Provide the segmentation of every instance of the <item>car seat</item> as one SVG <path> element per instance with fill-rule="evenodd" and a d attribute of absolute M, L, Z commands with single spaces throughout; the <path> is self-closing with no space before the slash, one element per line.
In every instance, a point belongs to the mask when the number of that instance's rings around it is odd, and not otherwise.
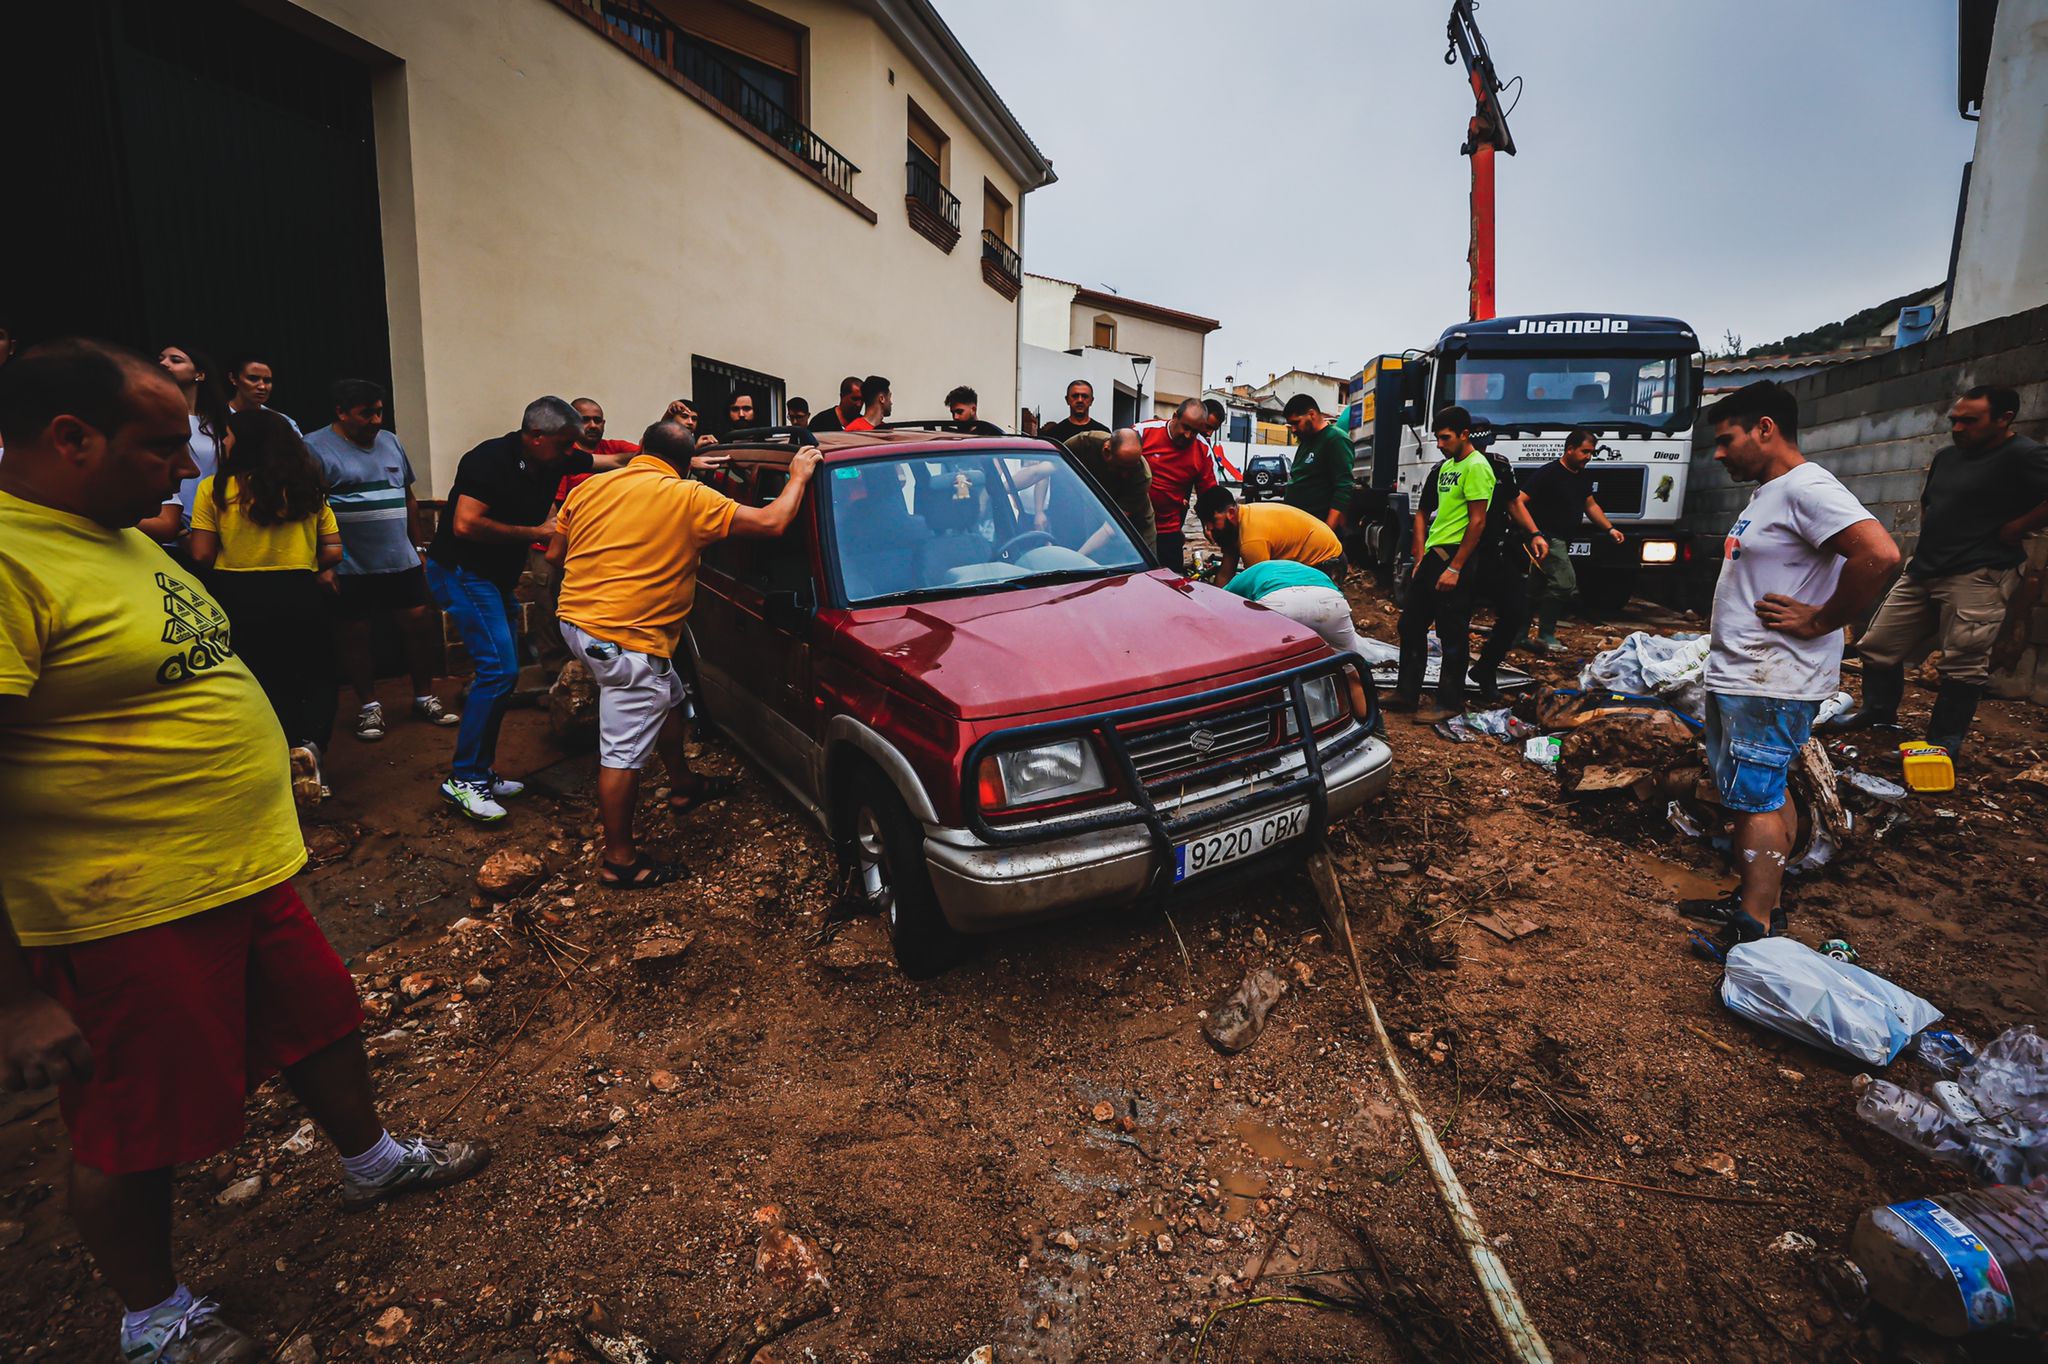
<path fill-rule="evenodd" d="M 923 586 L 948 583 L 950 570 L 990 562 L 993 548 L 978 530 L 984 474 L 978 470 L 958 469 L 935 474 L 921 481 L 917 501 L 932 537 L 918 547 L 918 579 Z"/>
<path fill-rule="evenodd" d="M 834 514 L 840 564 L 848 597 L 855 601 L 900 592 L 921 585 L 917 570 L 919 549 L 932 536 L 922 517 L 910 515 L 903 498 L 900 465 L 884 464 L 858 467 L 861 496 L 834 497 Z"/>

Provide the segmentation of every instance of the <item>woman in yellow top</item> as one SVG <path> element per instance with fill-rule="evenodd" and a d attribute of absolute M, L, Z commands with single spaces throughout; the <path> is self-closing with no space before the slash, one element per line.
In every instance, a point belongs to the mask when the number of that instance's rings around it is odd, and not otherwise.
<path fill-rule="evenodd" d="M 319 759 L 331 736 L 337 700 L 328 611 L 335 591 L 333 569 L 343 556 L 342 542 L 319 466 L 287 419 L 267 408 L 250 408 L 228 418 L 228 435 L 215 474 L 201 481 L 194 496 L 189 551 L 229 616 L 231 645 L 263 687 L 289 743 L 295 796 L 308 805 L 324 794 Z"/>

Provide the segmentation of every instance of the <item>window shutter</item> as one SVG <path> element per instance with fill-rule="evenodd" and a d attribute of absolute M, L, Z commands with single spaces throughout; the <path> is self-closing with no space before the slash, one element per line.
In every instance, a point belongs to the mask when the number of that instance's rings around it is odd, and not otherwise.
<path fill-rule="evenodd" d="M 754 9 L 725 0 L 655 0 L 659 8 L 683 31 L 753 60 L 794 75 L 801 75 L 801 30 L 779 22 Z"/>

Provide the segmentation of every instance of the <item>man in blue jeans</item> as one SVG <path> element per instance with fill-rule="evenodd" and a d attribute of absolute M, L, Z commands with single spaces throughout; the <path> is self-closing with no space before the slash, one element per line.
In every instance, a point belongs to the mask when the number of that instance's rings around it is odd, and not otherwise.
<path fill-rule="evenodd" d="M 444 798 L 473 820 L 494 824 L 507 815 L 501 799 L 521 794 L 523 783 L 499 777 L 493 769 L 498 734 L 519 670 L 513 598 L 531 544 L 550 540 L 554 530 L 553 499 L 562 477 L 619 467 L 619 457 L 576 449 L 585 427 L 582 416 L 564 399 L 547 395 L 527 405 L 518 430 L 479 444 L 462 457 L 425 564 L 426 582 L 436 602 L 451 618 L 474 664 L 473 680 L 457 733 L 451 776 L 441 787 Z"/>
<path fill-rule="evenodd" d="M 1710 627 L 1710 651 L 1705 670 L 1705 746 L 1724 807 L 1733 815 L 1741 884 L 1723 900 L 1683 900 L 1680 913 L 1721 924 L 1731 945 L 1786 931 L 1780 890 L 1796 830 L 1786 787 L 1788 768 L 1807 741 L 1819 704 L 1838 689 L 1845 626 L 1868 612 L 1901 562 L 1898 547 L 1862 504 L 1829 471 L 1804 459 L 1797 447 L 1797 403 L 1787 391 L 1768 381 L 1741 388 L 1708 410 L 1716 458 L 1735 480 L 1760 485 L 1727 534 Z"/>

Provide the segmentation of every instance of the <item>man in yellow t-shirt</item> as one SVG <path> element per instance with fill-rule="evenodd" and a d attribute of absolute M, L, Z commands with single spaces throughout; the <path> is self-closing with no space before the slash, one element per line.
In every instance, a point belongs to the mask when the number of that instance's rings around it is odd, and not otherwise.
<path fill-rule="evenodd" d="M 1284 503 L 1265 503 L 1240 506 L 1229 490 L 1217 487 L 1204 490 L 1196 498 L 1196 512 L 1208 535 L 1223 553 L 1223 564 L 1216 581 L 1229 582 L 1241 567 L 1276 559 L 1290 560 L 1323 570 L 1334 582 L 1341 582 L 1345 565 L 1343 546 L 1326 520 Z"/>
<path fill-rule="evenodd" d="M 279 1069 L 343 1156 L 345 1207 L 467 1178 L 488 1159 L 483 1147 L 392 1138 L 378 1119 L 359 1032 L 361 1017 L 353 979 L 289 884 L 304 860 L 280 728 L 254 678 L 235 654 L 227 617 L 205 589 L 134 528 L 194 473 L 183 396 L 147 358 L 92 342 L 66 341 L 33 348 L 0 375 L 0 760 L 0 1084 L 11 1091 L 54 1084 L 72 1145 L 71 1212 L 105 1279 L 124 1303 L 120 1357 L 143 1364 L 182 1359 L 255 1360 L 263 1352 L 176 1279 L 170 1240 L 172 1167 L 210 1157 L 241 1138 L 246 1090 Z"/>
<path fill-rule="evenodd" d="M 641 857 L 634 842 L 633 817 L 640 769 L 658 752 L 671 778 L 670 807 L 680 813 L 730 790 L 731 780 L 693 774 L 687 767 L 681 723 L 688 690 L 674 660 L 694 597 L 702 547 L 730 536 L 778 537 L 793 520 L 820 456 L 808 446 L 792 459 L 786 484 L 767 507 L 744 506 L 685 475 L 697 448 L 693 432 L 669 419 L 646 429 L 639 454 L 622 469 L 586 480 L 573 490 L 557 514 L 548 559 L 563 569 L 557 607 L 565 642 L 599 686 L 599 808 L 606 838 L 600 876 L 606 885 L 642 888 L 668 883 L 681 873 L 676 866 Z"/>

